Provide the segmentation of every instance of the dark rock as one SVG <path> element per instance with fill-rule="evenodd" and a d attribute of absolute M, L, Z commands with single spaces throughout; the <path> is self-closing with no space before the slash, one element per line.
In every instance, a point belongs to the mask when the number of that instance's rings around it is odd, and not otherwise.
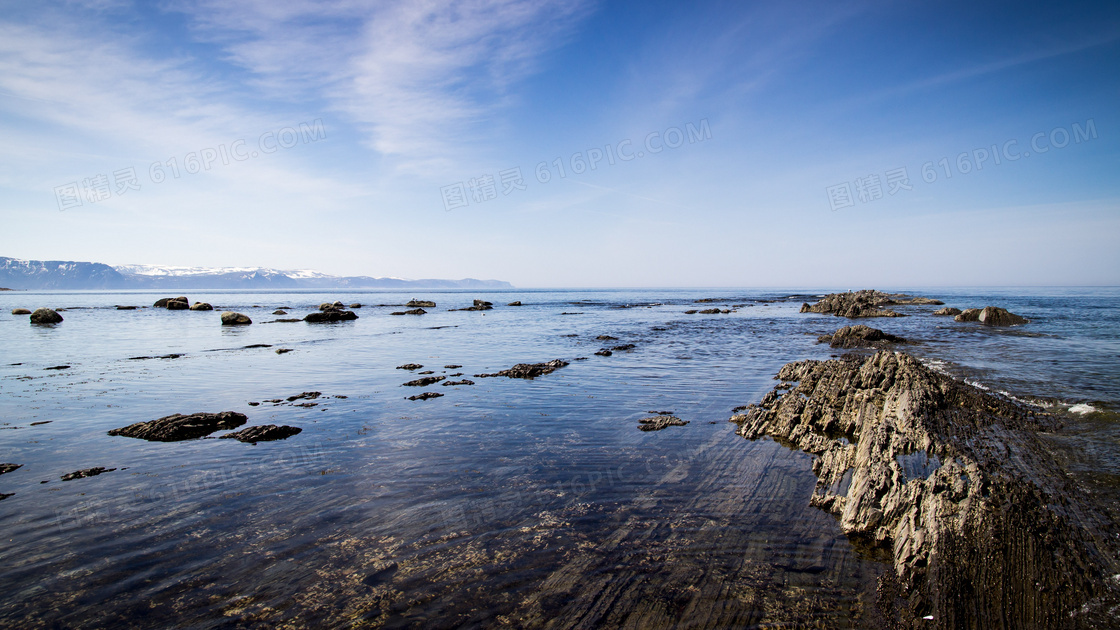
<path fill-rule="evenodd" d="M 418 372 L 416 373 L 422 375 L 435 374 L 434 370 L 426 370 L 424 371 Z"/>
<path fill-rule="evenodd" d="M 291 349 L 284 348 L 280 348 L 275 351 L 277 355 L 280 355 L 285 354 L 294 351 Z"/>
<path fill-rule="evenodd" d="M 442 386 L 448 386 L 471 385 L 475 385 L 474 381 L 467 379 L 463 379 L 458 381 L 447 381 L 442 384 Z"/>
<path fill-rule="evenodd" d="M 644 431 L 658 431 L 666 428 L 670 426 L 684 426 L 688 424 L 688 421 L 684 421 L 677 417 L 670 415 L 659 415 L 654 417 L 640 419 L 638 429 Z"/>
<path fill-rule="evenodd" d="M 336 301 L 332 303 L 323 303 L 319 305 L 319 310 L 324 312 L 335 311 L 340 311 L 344 309 L 344 305 L 339 301 Z"/>
<path fill-rule="evenodd" d="M 716 308 L 711 308 L 709 309 L 698 310 L 699 314 L 720 314 L 722 309 Z"/>
<path fill-rule="evenodd" d="M 420 300 L 412 299 L 405 305 L 410 308 L 434 308 L 438 305 L 434 301 L 424 300 Z"/>
<path fill-rule="evenodd" d="M 329 310 L 325 311 L 309 313 L 303 321 L 310 323 L 326 323 L 344 321 L 350 321 L 358 319 L 357 315 L 351 311 L 339 310 Z"/>
<path fill-rule="evenodd" d="M 35 422 L 31 422 L 28 426 L 39 426 L 51 423 L 52 421 L 39 421 Z"/>
<path fill-rule="evenodd" d="M 280 319 L 273 320 L 269 322 L 262 322 L 265 323 L 294 323 L 303 322 L 303 319 L 293 318 L 282 318 Z"/>
<path fill-rule="evenodd" d="M 187 297 L 183 296 L 178 297 L 170 298 L 163 298 L 156 301 L 153 305 L 154 308 L 168 308 L 168 304 L 171 302 L 180 302 L 184 304 L 189 304 Z"/>
<path fill-rule="evenodd" d="M 919 296 L 917 297 L 892 297 L 882 304 L 907 305 L 943 305 L 945 302 L 938 300 Z"/>
<path fill-rule="evenodd" d="M 22 308 L 16 308 L 11 311 L 11 315 L 31 315 L 32 311 Z"/>
<path fill-rule="evenodd" d="M 953 307 L 944 307 L 932 313 L 933 315 L 938 316 L 955 316 L 961 314 L 962 312 L 961 310 Z"/>
<path fill-rule="evenodd" d="M 403 386 L 418 387 L 424 387 L 443 381 L 446 377 L 441 375 L 439 376 L 429 376 L 404 383 Z"/>
<path fill-rule="evenodd" d="M 234 412 L 198 413 L 187 415 L 175 414 L 150 421 L 137 423 L 109 431 L 108 435 L 130 437 L 151 441 L 172 442 L 192 439 L 208 435 L 216 431 L 234 429 L 247 423 L 247 416 Z"/>
<path fill-rule="evenodd" d="M 14 496 L 14 493 L 0 493 L 0 500 L 3 500 L 12 496 Z M 0 289 L 1 290 L 10 290 L 8 289 Z"/>
<path fill-rule="evenodd" d="M 289 312 L 279 309 L 272 312 L 273 315 L 277 315 L 278 316 L 283 315 L 287 315 L 288 313 Z"/>
<path fill-rule="evenodd" d="M 85 469 L 66 474 L 61 477 L 61 481 L 67 481 L 97 476 L 101 474 L 117 470 L 116 468 L 93 467 L 93 468 Z"/>
<path fill-rule="evenodd" d="M 506 370 L 490 374 L 476 374 L 475 377 L 493 377 L 504 376 L 512 378 L 526 378 L 530 379 L 539 376 L 548 374 L 558 369 L 568 365 L 568 362 L 558 359 L 546 363 L 528 364 L 518 364 Z"/>
<path fill-rule="evenodd" d="M 829 294 L 813 305 L 803 304 L 800 313 L 820 313 L 852 318 L 881 317 L 900 317 L 904 315 L 888 309 L 880 309 L 883 305 L 899 303 L 891 300 L 906 297 L 899 294 L 888 294 L 873 290 L 863 290 L 855 292 Z"/>
<path fill-rule="evenodd" d="M 624 345 L 615 346 L 611 348 L 612 351 L 617 352 L 622 351 L 626 351 L 634 349 L 637 346 L 634 344 L 622 344 Z"/>
<path fill-rule="evenodd" d="M 43 369 L 46 370 L 62 370 L 69 369 L 72 367 L 69 365 L 60 365 L 58 366 L 53 366 L 45 368 Z"/>
<path fill-rule="evenodd" d="M 358 309 L 362 308 L 363 305 L 360 303 L 351 303 L 348 308 L 354 309 Z"/>
<path fill-rule="evenodd" d="M 444 365 L 444 369 L 458 369 L 464 366 L 460 365 L 454 364 Z"/>
<path fill-rule="evenodd" d="M 473 306 L 480 307 L 488 307 L 492 306 L 492 302 L 477 299 L 473 299 Z"/>
<path fill-rule="evenodd" d="M 270 424 L 248 427 L 239 431 L 220 436 L 220 439 L 235 439 L 241 442 L 248 443 L 254 443 L 266 441 L 272 441 L 284 439 L 298 434 L 302 432 L 301 428 L 284 425 L 280 426 Z"/>
<path fill-rule="evenodd" d="M 135 310 L 139 307 L 136 306 L 124 305 L 116 305 L 115 308 L 117 310 Z"/>
<path fill-rule="evenodd" d="M 841 328 L 832 334 L 819 337 L 818 341 L 823 343 L 828 342 L 832 348 L 855 348 L 859 347 L 878 348 L 885 348 L 898 343 L 906 343 L 905 339 L 884 332 L 861 324 L 862 325 L 846 326 Z"/>
<path fill-rule="evenodd" d="M 410 310 L 404 311 L 392 312 L 391 315 L 423 315 L 428 312 L 420 308 L 416 308 Z"/>
<path fill-rule="evenodd" d="M 215 310 L 211 304 L 203 302 L 197 302 L 189 308 L 193 311 L 210 311 Z"/>
<path fill-rule="evenodd" d="M 166 310 L 189 310 L 191 307 L 189 303 L 185 301 L 173 300 L 166 303 Z"/>
<path fill-rule="evenodd" d="M 696 314 L 698 311 L 694 309 L 692 309 L 684 311 L 684 314 Z"/>
<path fill-rule="evenodd" d="M 289 402 L 293 402 L 297 400 L 313 400 L 318 398 L 322 395 L 321 392 L 315 391 L 311 391 L 309 392 L 304 392 L 298 395 L 289 396 L 286 400 Z"/>
<path fill-rule="evenodd" d="M 977 321 L 983 324 L 991 326 L 1008 326 L 1025 324 L 1030 322 L 1026 318 L 1013 314 L 1002 308 L 997 307 L 987 306 L 979 313 Z"/>
<path fill-rule="evenodd" d="M 602 356 L 612 356 L 613 352 L 609 349 L 603 348 L 594 353 L 595 355 Z"/>
<path fill-rule="evenodd" d="M 1036 408 L 983 391 L 923 366 L 918 360 L 901 353 L 882 351 L 867 358 L 789 363 L 780 370 L 777 378 L 796 385 L 784 394 L 776 388 L 744 414 L 733 416 L 740 435 L 752 440 L 767 435 L 785 445 L 813 455 L 813 471 L 819 479 L 810 504 L 837 515 L 840 528 L 863 549 L 885 553 L 895 565 L 887 577 L 896 579 L 913 616 L 930 614 L 939 628 L 1024 628 L 1095 627 L 1070 621 L 1087 603 L 1110 593 L 1116 542 L 1100 528 L 1114 528 L 1113 520 L 1066 473 L 1043 434 L 1061 427 L 1056 419 Z M 904 627 L 919 627 L 916 617 Z"/>
<path fill-rule="evenodd" d="M 396 369 L 415 370 L 425 367 L 421 364 L 409 363 L 408 364 L 404 364 L 396 367 Z"/>
<path fill-rule="evenodd" d="M 410 400 L 425 400 L 433 398 L 442 397 L 443 395 L 442 393 L 432 392 L 424 392 L 417 395 L 407 397 Z"/>
<path fill-rule="evenodd" d="M 955 321 L 962 322 L 977 322 L 981 311 L 980 309 L 970 308 L 972 309 L 966 309 L 954 317 Z"/>
<path fill-rule="evenodd" d="M 33 324 L 56 324 L 63 321 L 63 317 L 53 310 L 46 308 L 39 308 L 30 315 L 30 322 Z"/>
<path fill-rule="evenodd" d="M 508 303 L 507 306 L 522 306 L 522 302 L 520 301 L 515 301 Z"/>
<path fill-rule="evenodd" d="M 595 338 L 597 340 L 605 341 L 618 340 L 618 338 L 610 335 L 602 334 L 604 335 L 600 335 Z"/>
<path fill-rule="evenodd" d="M 0 464 L 0 474 L 4 474 L 12 472 L 23 466 L 21 465 L 8 463 Z"/>
<path fill-rule="evenodd" d="M 224 311 L 221 316 L 221 321 L 222 325 L 248 325 L 252 324 L 252 320 L 248 316 L 238 313 L 230 311 Z"/>

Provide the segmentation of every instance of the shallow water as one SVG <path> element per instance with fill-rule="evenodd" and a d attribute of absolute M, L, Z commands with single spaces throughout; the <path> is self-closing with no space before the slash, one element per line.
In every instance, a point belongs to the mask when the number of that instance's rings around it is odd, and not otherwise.
<path fill-rule="evenodd" d="M 151 305 L 162 293 L 0 293 L 0 461 L 24 466 L 0 477 L 0 528 L 0 622 L 23 627 L 383 626 L 388 627 L 722 627 L 794 622 L 829 627 L 872 627 L 874 583 L 883 566 L 856 553 L 831 517 L 807 505 L 815 483 L 808 456 L 767 441 L 738 439 L 727 421 L 733 407 L 760 400 L 785 362 L 836 354 L 815 339 L 851 321 L 797 311 L 824 291 L 714 290 L 431 292 L 416 295 L 387 292 L 196 293 L 189 298 L 213 303 L 218 311 L 115 310 L 114 304 Z M 1054 440 L 1082 454 L 1075 463 L 1087 478 L 1108 483 L 1120 476 L 1120 381 L 1120 290 L 951 290 L 913 290 L 962 308 L 995 304 L 1030 318 L 1029 325 L 998 330 L 927 315 L 938 307 L 897 307 L 914 316 L 864 322 L 921 342 L 907 349 L 948 373 L 1025 398 L 1045 400 L 1070 423 Z M 175 413 L 224 410 L 247 413 L 250 424 L 290 424 L 304 431 L 286 440 L 256 445 L 211 439 L 167 444 L 107 436 L 106 430 Z M 332 324 L 268 323 L 279 305 L 298 317 L 334 299 L 365 304 L 357 321 Z M 572 364 L 532 380 L 472 376 L 557 357 Z M 401 387 L 417 375 L 395 367 L 416 362 L 442 376 L 461 372 L 476 385 Z M 11 308 L 66 307 L 59 326 L 32 327 Z M 649 433 L 637 430 L 639 418 L 669 410 L 690 424 Z M 389 316 L 411 297 L 439 303 L 424 316 Z M 234 329 L 217 324 L 223 308 L 247 313 L 255 324 Z M 62 474 L 98 465 L 118 470 L 63 483 Z M 494 301 L 491 312 L 450 312 L 475 298 Z M 731 314 L 685 315 L 684 310 L 741 305 Z M 305 391 L 320 391 L 319 399 L 269 404 Z M 602 358 L 596 349 L 631 343 L 637 347 Z M 1065 411 L 1079 402 L 1100 410 L 1083 416 Z M 422 390 L 445 395 L 425 402 L 405 399 Z"/>

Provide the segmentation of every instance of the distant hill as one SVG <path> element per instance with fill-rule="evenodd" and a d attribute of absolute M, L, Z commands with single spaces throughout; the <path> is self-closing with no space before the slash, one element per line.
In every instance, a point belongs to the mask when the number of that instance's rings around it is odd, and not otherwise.
<path fill-rule="evenodd" d="M 67 261 L 34 261 L 0 257 L 0 286 L 21 290 L 66 289 L 75 290 L 124 289 L 192 289 L 322 289 L 345 288 L 355 289 L 372 288 L 465 288 L 488 289 L 513 288 L 508 282 L 493 280 L 462 279 L 458 280 L 432 279 L 411 280 L 399 278 L 378 278 L 363 276 L 333 276 L 310 270 L 285 271 L 266 268 L 229 268 L 167 267 L 148 265 L 129 265 L 114 267 L 100 263 Z"/>

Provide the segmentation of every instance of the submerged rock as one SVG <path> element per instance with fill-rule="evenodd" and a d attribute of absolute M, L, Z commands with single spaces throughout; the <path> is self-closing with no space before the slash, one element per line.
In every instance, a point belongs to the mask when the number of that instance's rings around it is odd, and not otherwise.
<path fill-rule="evenodd" d="M 220 436 L 220 439 L 235 439 L 241 442 L 250 443 L 255 443 L 265 441 L 272 441 L 284 439 L 298 434 L 302 432 L 301 428 L 284 425 L 280 426 L 270 424 L 248 427 L 236 432 L 231 433 Z"/>
<path fill-rule="evenodd" d="M 529 379 L 548 374 L 570 364 L 566 361 L 557 359 L 546 363 L 528 364 L 518 364 L 506 370 L 490 374 L 476 374 L 475 376 L 480 378 L 505 376 L 512 378 L 525 378 Z"/>
<path fill-rule="evenodd" d="M 107 435 L 130 437 L 151 441 L 172 442 L 199 438 L 220 430 L 234 429 L 243 425 L 248 421 L 244 414 L 228 411 L 219 413 L 174 414 L 151 421 L 137 423 L 109 431 Z"/>
<path fill-rule="evenodd" d="M 832 348 L 855 348 L 859 347 L 878 348 L 887 348 L 894 344 L 906 343 L 906 339 L 893 335 L 884 332 L 861 324 L 862 325 L 846 326 L 839 329 L 831 335 L 819 336 L 818 341 L 822 343 L 828 342 Z"/>
<path fill-rule="evenodd" d="M 350 321 L 358 319 L 357 315 L 351 311 L 341 310 L 332 310 L 310 313 L 304 317 L 303 321 L 310 323 L 327 323 L 343 321 Z"/>
<path fill-rule="evenodd" d="M 602 348 L 594 353 L 594 354 L 598 356 L 612 356 L 613 352 L 609 349 L 605 348 Z"/>
<path fill-rule="evenodd" d="M 407 397 L 408 399 L 413 401 L 418 400 L 425 400 L 433 398 L 442 397 L 443 395 L 442 393 L 432 392 L 424 392 L 417 395 Z"/>
<path fill-rule="evenodd" d="M 203 302 L 197 302 L 189 308 L 192 311 L 210 311 L 215 310 L 211 304 Z"/>
<path fill-rule="evenodd" d="M 463 379 L 458 381 L 447 381 L 442 384 L 442 386 L 452 386 L 469 385 L 473 385 L 476 383 L 468 379 Z"/>
<path fill-rule="evenodd" d="M 30 321 L 33 324 L 56 324 L 64 321 L 62 316 L 52 309 L 44 308 L 39 308 L 31 314 Z"/>
<path fill-rule="evenodd" d="M 137 306 L 127 305 L 116 305 L 115 308 L 117 310 L 137 310 L 138 308 Z"/>
<path fill-rule="evenodd" d="M 401 316 L 402 315 L 423 315 L 428 312 L 420 308 L 416 308 L 410 310 L 404 311 L 392 312 L 391 315 Z"/>
<path fill-rule="evenodd" d="M 95 467 L 92 468 L 80 470 L 60 476 L 62 481 L 68 481 L 97 476 L 101 474 L 118 470 L 115 468 Z"/>
<path fill-rule="evenodd" d="M 653 417 L 640 419 L 638 429 L 642 431 L 659 431 L 670 426 L 684 426 L 688 424 L 688 421 L 684 421 L 677 417 L 670 415 L 660 415 Z"/>
<path fill-rule="evenodd" d="M 418 387 L 423 387 L 437 383 L 444 380 L 445 376 L 440 375 L 438 376 L 429 376 L 404 383 L 403 386 Z"/>
<path fill-rule="evenodd" d="M 508 303 L 507 306 L 522 306 L 522 302 L 520 301 L 515 301 Z"/>
<path fill-rule="evenodd" d="M 221 319 L 222 325 L 248 325 L 252 324 L 252 320 L 248 316 L 238 313 L 230 311 L 222 312 Z"/>
<path fill-rule="evenodd" d="M 953 307 L 946 307 L 939 309 L 932 314 L 936 316 L 955 316 L 961 314 L 962 312 L 961 310 Z"/>
<path fill-rule="evenodd" d="M 827 295 L 812 306 L 804 302 L 800 310 L 801 313 L 820 313 L 852 318 L 881 317 L 900 317 L 904 315 L 888 309 L 882 309 L 881 306 L 901 303 L 893 300 L 904 297 L 898 294 L 889 294 L 873 290 L 863 290 L 855 292 L 837 293 Z"/>
<path fill-rule="evenodd" d="M 16 308 L 11 311 L 11 315 L 31 315 L 32 311 L 22 308 Z"/>
<path fill-rule="evenodd" d="M 8 463 L 0 464 L 0 475 L 12 472 L 22 467 L 22 465 Z"/>
<path fill-rule="evenodd" d="M 404 364 L 396 367 L 396 369 L 411 370 L 415 370 L 423 368 L 424 366 L 420 364 L 412 363 L 407 363 L 409 364 Z"/>
<path fill-rule="evenodd" d="M 1078 500 L 1082 494 L 1057 464 L 1037 432 L 1057 429 L 1057 420 L 1038 409 L 989 393 L 933 371 L 906 354 L 881 351 L 870 357 L 789 363 L 777 375 L 790 386 L 788 393 L 776 388 L 742 414 L 732 416 L 740 435 L 751 440 L 766 436 L 815 456 L 812 464 L 818 483 L 809 503 L 837 515 L 841 529 L 864 550 L 880 549 L 891 557 L 902 599 L 907 628 L 927 614 L 943 628 L 1070 628 L 1069 620 L 1084 604 L 1108 592 L 1107 577 L 1115 573 L 1108 551 L 1098 546 L 1112 543 L 1093 528 L 1110 527 L 1110 518 Z M 892 578 L 880 582 L 880 599 Z M 891 607 L 899 600 L 889 594 Z"/>

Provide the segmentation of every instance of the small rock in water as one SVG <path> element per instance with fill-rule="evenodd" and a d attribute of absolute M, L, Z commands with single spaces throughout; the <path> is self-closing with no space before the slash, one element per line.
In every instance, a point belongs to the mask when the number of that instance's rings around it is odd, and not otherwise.
<path fill-rule="evenodd" d="M 1029 323 L 1027 319 L 1009 312 L 1003 308 L 987 306 L 979 313 L 977 319 L 980 323 L 991 326 L 1006 326 L 1019 325 Z"/>
<path fill-rule="evenodd" d="M 398 366 L 397 365 L 396 369 L 410 370 L 415 370 L 425 367 L 420 364 L 410 363 L 402 365 Z"/>
<path fill-rule="evenodd" d="M 421 394 L 408 397 L 409 400 L 425 400 L 433 398 L 442 397 L 443 394 L 435 392 L 425 392 Z"/>
<path fill-rule="evenodd" d="M 602 334 L 604 335 L 600 335 L 595 338 L 596 340 L 607 341 L 618 340 L 618 338 L 610 335 Z"/>
<path fill-rule="evenodd" d="M 287 315 L 288 313 L 289 312 L 279 309 L 276 310 L 271 313 L 278 316 L 283 315 Z"/>
<path fill-rule="evenodd" d="M 61 477 L 61 481 L 67 481 L 90 477 L 117 470 L 113 468 L 95 467 L 93 468 L 85 469 L 66 474 Z"/>
<path fill-rule="evenodd" d="M 210 311 L 215 310 L 211 304 L 203 302 L 197 302 L 189 308 L 192 311 Z"/>
<path fill-rule="evenodd" d="M 39 308 L 31 314 L 30 321 L 33 324 L 56 324 L 64 321 L 62 316 L 60 315 L 54 310 L 46 308 Z"/>
<path fill-rule="evenodd" d="M 62 370 L 69 369 L 72 367 L 69 365 L 58 365 L 60 366 L 55 366 L 44 368 L 44 370 Z"/>
<path fill-rule="evenodd" d="M 444 369 L 458 369 L 464 366 L 460 365 L 454 364 L 444 365 Z"/>
<path fill-rule="evenodd" d="M 222 312 L 221 319 L 222 325 L 248 325 L 252 324 L 252 320 L 248 316 L 238 313 L 230 311 Z"/>
<path fill-rule="evenodd" d="M 520 301 L 515 301 L 508 303 L 507 306 L 522 306 L 522 302 Z"/>
<path fill-rule="evenodd" d="M 358 309 L 362 308 L 363 305 L 360 303 L 351 303 L 348 308 L 354 309 Z"/>
<path fill-rule="evenodd" d="M 171 298 L 163 298 L 156 301 L 153 305 L 154 308 L 170 308 L 169 305 L 172 302 L 178 302 L 186 305 L 185 308 L 189 308 L 189 303 L 187 297 L 183 296 Z M 182 310 L 178 306 L 174 308 Z"/>
<path fill-rule="evenodd" d="M 14 493 L 0 493 L 0 500 L 3 500 L 12 496 L 14 496 Z"/>
<path fill-rule="evenodd" d="M 474 381 L 467 379 L 463 379 L 458 381 L 447 381 L 441 384 L 444 386 L 475 385 Z"/>
<path fill-rule="evenodd" d="M 136 306 L 124 305 L 116 305 L 115 308 L 117 310 L 135 310 L 139 307 Z"/>
<path fill-rule="evenodd" d="M 344 321 L 350 321 L 358 319 L 357 315 L 351 311 L 337 310 L 333 309 L 324 311 L 311 313 L 305 316 L 304 321 L 310 323 L 326 323 Z"/>
<path fill-rule="evenodd" d="M 613 352 L 609 349 L 603 348 L 594 353 L 595 355 L 607 357 L 605 356 L 612 356 Z"/>
<path fill-rule="evenodd" d="M 480 378 L 489 377 L 504 376 L 512 378 L 520 378 L 531 379 L 539 376 L 548 374 L 558 369 L 569 365 L 569 362 L 557 359 L 546 363 L 528 364 L 518 364 L 506 370 L 490 374 L 476 374 L 475 376 Z"/>
<path fill-rule="evenodd" d="M 420 308 L 416 308 L 410 310 L 404 311 L 392 312 L 391 315 L 398 315 L 396 316 L 405 315 L 423 315 L 428 312 Z"/>
<path fill-rule="evenodd" d="M 422 387 L 434 384 L 443 380 L 447 377 L 441 375 L 439 376 L 429 376 L 404 383 L 403 386 L 418 387 Z"/>
<path fill-rule="evenodd" d="M 959 315 L 963 312 L 961 310 L 953 307 L 944 307 L 932 313 L 932 315 L 937 316 L 954 316 Z"/>
<path fill-rule="evenodd" d="M 635 344 L 624 344 L 618 346 L 612 347 L 611 350 L 616 352 L 621 351 L 626 351 L 634 349 L 636 347 Z"/>
<path fill-rule="evenodd" d="M 644 431 L 658 431 L 666 428 L 670 426 L 684 426 L 688 424 L 688 421 L 684 421 L 677 417 L 669 415 L 659 415 L 655 417 L 640 419 L 638 429 Z"/>
<path fill-rule="evenodd" d="M 290 396 L 287 399 L 288 402 L 293 402 L 297 400 L 313 400 L 318 398 L 322 395 L 321 392 L 315 391 L 311 391 L 309 392 L 304 392 L 298 395 Z"/>
<path fill-rule="evenodd" d="M 294 351 L 291 349 L 284 348 L 280 348 L 275 351 L 278 355 L 280 355 L 285 354 Z"/>
<path fill-rule="evenodd" d="M 424 370 L 426 371 L 417 372 L 417 374 L 425 375 L 430 374 L 435 374 L 434 370 Z"/>
<path fill-rule="evenodd" d="M 0 464 L 0 474 L 12 472 L 23 466 L 21 465 L 8 463 Z"/>
<path fill-rule="evenodd" d="M 265 441 L 272 441 L 284 439 L 298 434 L 302 432 L 301 428 L 284 425 L 280 426 L 270 424 L 248 427 L 239 431 L 220 436 L 220 439 L 235 439 L 241 442 L 248 443 L 254 443 Z"/>
<path fill-rule="evenodd" d="M 219 430 L 234 429 L 243 425 L 248 421 L 244 414 L 228 411 L 219 413 L 174 414 L 151 421 L 137 423 L 109 431 L 107 435 L 130 437 L 151 441 L 174 442 L 202 437 Z"/>
<path fill-rule="evenodd" d="M 405 305 L 410 308 L 434 308 L 437 306 L 435 302 L 427 300 L 420 300 L 412 299 Z"/>
<path fill-rule="evenodd" d="M 820 336 L 817 342 L 828 342 L 832 348 L 855 348 L 859 347 L 878 348 L 888 348 L 891 344 L 906 343 L 906 339 L 893 335 L 884 332 L 861 324 L 859 325 L 842 327 L 831 335 Z"/>
<path fill-rule="evenodd" d="M 11 311 L 11 315 L 31 315 L 32 311 L 22 308 L 16 308 Z"/>

